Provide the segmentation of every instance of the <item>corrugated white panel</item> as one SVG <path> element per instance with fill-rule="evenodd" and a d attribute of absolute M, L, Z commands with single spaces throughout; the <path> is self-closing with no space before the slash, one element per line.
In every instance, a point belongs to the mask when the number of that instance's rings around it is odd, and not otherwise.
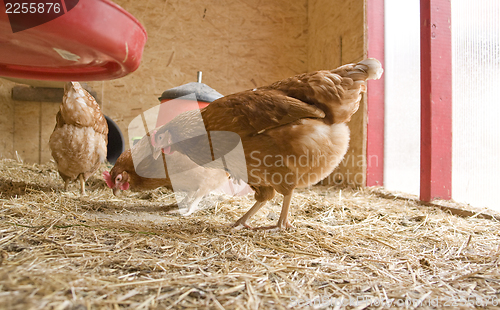
<path fill-rule="evenodd" d="M 453 80 L 453 146 L 452 195 L 455 201 L 465 202 L 478 207 L 489 207 L 500 211 L 500 202 L 498 198 L 500 187 L 500 53 L 500 0 L 452 0 Z"/>
<path fill-rule="evenodd" d="M 420 181 L 420 4 L 419 0 L 385 0 L 385 80 L 386 85 L 385 96 L 385 151 L 384 184 L 386 188 L 419 195 Z"/>

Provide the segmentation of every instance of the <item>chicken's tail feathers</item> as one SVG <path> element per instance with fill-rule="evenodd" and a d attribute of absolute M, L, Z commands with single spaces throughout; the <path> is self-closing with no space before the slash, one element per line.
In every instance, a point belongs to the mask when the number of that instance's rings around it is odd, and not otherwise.
<path fill-rule="evenodd" d="M 368 74 L 367 80 L 368 79 L 373 79 L 375 80 L 380 78 L 383 72 L 384 71 L 380 62 L 380 61 L 374 58 L 369 58 L 357 63 L 357 66 L 361 65 L 365 67 L 365 69 Z"/>

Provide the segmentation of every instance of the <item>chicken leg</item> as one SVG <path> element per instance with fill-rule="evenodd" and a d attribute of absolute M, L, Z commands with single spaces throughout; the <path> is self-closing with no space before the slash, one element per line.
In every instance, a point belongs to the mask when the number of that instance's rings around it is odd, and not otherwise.
<path fill-rule="evenodd" d="M 289 193 L 291 194 L 285 195 L 284 195 L 281 213 L 280 212 L 280 217 L 276 225 L 266 226 L 254 228 L 255 229 L 265 229 L 263 230 L 281 229 L 294 228 L 294 227 L 289 221 L 289 210 L 292 196 L 293 192 Z"/>
<path fill-rule="evenodd" d="M 249 229 L 255 230 L 260 229 L 264 230 L 281 229 L 294 228 L 292 224 L 290 224 L 288 216 L 289 212 L 290 204 L 293 192 L 289 194 L 284 196 L 282 208 L 278 221 L 276 225 L 257 227 L 253 227 L 247 224 L 247 221 L 263 206 L 264 206 L 267 201 L 257 201 L 251 209 L 232 225 L 234 227 L 241 225 Z"/>
<path fill-rule="evenodd" d="M 85 175 L 81 174 L 79 176 L 80 185 L 80 189 L 81 195 L 85 195 L 85 181 L 84 176 Z"/>
<path fill-rule="evenodd" d="M 69 179 L 64 179 L 64 191 L 67 192 L 68 190 L 68 188 L 70 181 Z"/>
<path fill-rule="evenodd" d="M 236 227 L 240 226 L 238 225 L 242 225 L 245 227 L 249 229 L 255 229 L 246 223 L 262 206 L 264 206 L 267 201 L 268 200 L 265 201 L 256 201 L 256 202 L 248 212 L 246 213 L 238 220 L 231 226 Z"/>

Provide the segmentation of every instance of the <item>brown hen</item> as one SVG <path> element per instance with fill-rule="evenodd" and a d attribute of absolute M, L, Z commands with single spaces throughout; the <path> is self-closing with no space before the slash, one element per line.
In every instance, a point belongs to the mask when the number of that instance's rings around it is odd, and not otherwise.
<path fill-rule="evenodd" d="M 95 99 L 77 82 L 68 82 L 64 88 L 65 92 L 62 103 L 56 117 L 56 125 L 53 132 L 50 137 L 49 144 L 52 155 L 57 165 L 58 171 L 65 183 L 64 189 L 67 190 L 69 182 L 79 179 L 80 183 L 80 191 L 82 195 L 85 194 L 85 183 L 90 176 L 94 174 L 101 164 L 106 160 L 107 150 L 107 140 L 108 128 L 106 120 L 100 109 Z"/>
<path fill-rule="evenodd" d="M 195 162 L 201 165 L 210 165 L 210 160 L 215 161 L 221 159 L 224 163 L 224 167 L 234 178 L 245 180 L 255 191 L 256 204 L 234 224 L 251 228 L 247 222 L 267 201 L 274 197 L 276 191 L 284 195 L 281 215 L 276 225 L 260 228 L 285 228 L 292 227 L 288 216 L 293 190 L 298 187 L 307 187 L 320 181 L 332 173 L 347 151 L 349 142 L 349 130 L 346 124 L 358 109 L 362 94 L 366 89 L 366 80 L 379 78 L 383 71 L 380 62 L 375 59 L 367 59 L 358 63 L 345 65 L 333 70 L 318 71 L 299 75 L 262 87 L 226 96 L 215 101 L 201 111 L 202 121 L 198 121 L 200 111 L 189 111 L 181 114 L 158 130 L 155 137 L 156 148 L 155 157 L 162 150 L 167 153 L 177 151 L 187 155 Z M 235 158 L 234 150 L 238 143 L 229 133 L 236 133 L 240 140 L 245 154 L 239 159 Z M 223 132 L 225 138 L 215 140 Z M 200 135 L 204 128 L 206 135 Z"/>

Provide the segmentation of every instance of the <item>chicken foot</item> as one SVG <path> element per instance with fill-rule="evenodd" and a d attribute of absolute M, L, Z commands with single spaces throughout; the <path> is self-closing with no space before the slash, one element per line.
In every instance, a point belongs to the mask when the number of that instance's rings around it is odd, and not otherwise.
<path fill-rule="evenodd" d="M 257 201 L 251 209 L 232 225 L 234 227 L 241 225 L 249 229 L 256 230 L 261 230 L 259 229 L 265 230 L 280 229 L 295 228 L 289 221 L 289 210 L 292 196 L 293 192 L 289 194 L 284 196 L 282 208 L 278 221 L 276 225 L 257 227 L 253 227 L 247 224 L 247 221 L 263 206 L 264 206 L 267 201 Z"/>
<path fill-rule="evenodd" d="M 289 221 L 289 212 L 291 200 L 293 192 L 287 195 L 284 195 L 281 213 L 280 212 L 280 217 L 276 225 L 257 227 L 252 229 L 272 230 L 275 229 L 281 230 L 282 229 L 294 228 L 294 227 Z"/>
<path fill-rule="evenodd" d="M 262 206 L 264 206 L 267 201 L 257 201 L 247 213 L 246 213 L 238 220 L 231 226 L 236 227 L 240 226 L 241 225 L 249 229 L 255 229 L 246 223 Z"/>

